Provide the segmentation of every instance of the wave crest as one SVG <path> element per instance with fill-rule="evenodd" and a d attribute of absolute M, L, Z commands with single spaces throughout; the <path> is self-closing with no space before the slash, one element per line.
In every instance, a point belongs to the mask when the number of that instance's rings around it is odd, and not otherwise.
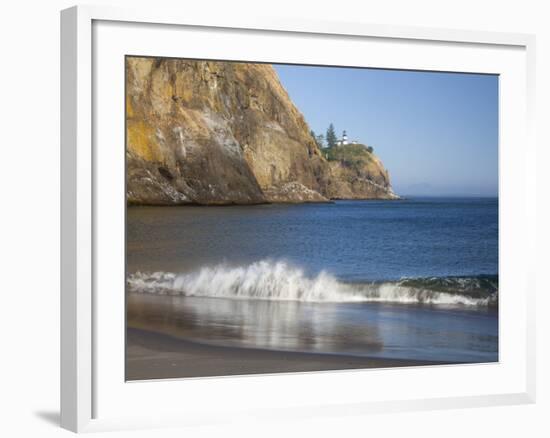
<path fill-rule="evenodd" d="M 473 277 L 447 277 L 443 279 L 406 279 L 394 282 L 349 283 L 340 281 L 332 275 L 323 271 L 309 278 L 302 269 L 283 261 L 259 261 L 246 266 L 233 267 L 222 265 L 203 267 L 197 271 L 179 274 L 167 272 L 144 273 L 138 272 L 129 275 L 127 281 L 130 292 L 172 295 L 240 299 L 254 299 L 288 301 L 321 302 L 382 302 L 480 306 L 495 305 L 498 300 L 498 286 L 491 288 L 486 285 L 495 285 L 495 281 L 489 281 L 487 276 Z"/>

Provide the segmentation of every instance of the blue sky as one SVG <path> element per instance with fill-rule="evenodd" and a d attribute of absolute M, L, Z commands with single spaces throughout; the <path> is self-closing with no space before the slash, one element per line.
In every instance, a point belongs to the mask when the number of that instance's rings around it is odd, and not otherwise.
<path fill-rule="evenodd" d="M 321 67 L 274 65 L 283 84 L 314 132 L 325 134 L 329 123 L 334 123 L 338 137 L 345 128 L 350 138 L 372 146 L 389 171 L 394 190 L 401 195 L 455 195 L 496 196 L 498 192 L 498 76 L 490 75 Z"/>

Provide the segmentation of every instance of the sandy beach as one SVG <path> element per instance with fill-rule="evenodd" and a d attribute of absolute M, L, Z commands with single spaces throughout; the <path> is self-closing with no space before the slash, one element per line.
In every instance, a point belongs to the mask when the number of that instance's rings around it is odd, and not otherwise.
<path fill-rule="evenodd" d="M 349 369 L 398 367 L 441 364 L 443 362 L 434 362 L 407 360 L 368 358 L 342 355 L 288 352 L 206 345 L 155 332 L 128 327 L 127 332 L 126 380 L 131 380 L 202 377 L 290 372 L 321 371 Z"/>

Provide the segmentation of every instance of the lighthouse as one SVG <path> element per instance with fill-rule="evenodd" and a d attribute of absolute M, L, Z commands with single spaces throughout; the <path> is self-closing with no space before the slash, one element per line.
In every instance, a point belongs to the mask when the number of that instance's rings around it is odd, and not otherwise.
<path fill-rule="evenodd" d="M 341 145 L 345 145 L 349 144 L 348 139 L 348 137 L 346 131 L 344 130 L 341 138 L 339 139 L 337 139 L 336 143 L 339 147 Z"/>

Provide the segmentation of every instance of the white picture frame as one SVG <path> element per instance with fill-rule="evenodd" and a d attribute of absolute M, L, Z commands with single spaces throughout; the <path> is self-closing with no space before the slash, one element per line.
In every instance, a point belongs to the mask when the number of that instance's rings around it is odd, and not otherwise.
<path fill-rule="evenodd" d="M 177 11 L 120 9 L 108 7 L 80 6 L 61 11 L 61 426 L 74 432 L 216 423 L 238 419 L 357 414 L 411 410 L 530 403 L 535 401 L 535 327 L 533 259 L 535 240 L 535 172 L 535 147 L 533 132 L 535 38 L 531 35 L 373 25 L 362 23 L 316 22 L 302 19 L 196 16 Z M 300 49 L 290 50 L 290 44 L 301 42 L 311 48 L 333 41 L 335 48 L 369 44 L 378 67 L 455 71 L 480 71 L 502 75 L 500 110 L 500 264 L 501 286 L 516 290 L 516 294 L 501 293 L 501 361 L 491 368 L 480 365 L 382 370 L 364 370 L 267 376 L 253 376 L 126 383 L 120 380 L 124 334 L 119 331 L 124 318 L 116 293 L 101 296 L 107 284 L 124 291 L 124 281 L 120 282 L 120 233 L 125 221 L 118 194 L 125 183 L 118 156 L 124 156 L 124 142 L 119 149 L 104 146 L 119 143 L 124 104 L 108 106 L 105 96 L 120 96 L 120 88 L 105 88 L 101 81 L 113 74 L 112 87 L 117 87 L 124 75 L 123 58 L 117 71 L 120 54 L 179 55 L 162 38 L 185 38 L 198 33 L 191 56 L 214 59 L 219 48 L 209 47 L 205 38 L 216 40 L 222 36 L 250 44 L 227 46 L 225 59 L 262 60 L 299 62 Z M 193 406 L 180 402 L 167 407 L 183 384 L 194 397 Z M 348 389 L 355 382 L 370 383 L 371 394 L 357 394 Z M 346 63 L 330 52 L 334 64 L 367 66 L 362 60 L 349 57 Z M 284 391 L 290 388 L 302 389 L 291 404 L 285 400 Z M 231 408 L 223 408 L 228 394 L 242 393 Z M 406 52 L 418 48 L 418 61 L 407 60 Z M 453 388 L 436 383 L 451 378 L 460 382 Z M 140 398 L 157 402 L 140 408 L 134 402 Z M 507 201 L 511 198 L 524 200 L 521 209 Z M 207 411 L 206 396 L 217 394 L 220 403 L 209 401 Z M 104 211 L 113 206 L 108 222 Z M 473 379 L 473 383 L 461 384 L 460 379 Z M 514 157 L 508 149 L 517 144 Z M 390 378 L 396 388 L 387 389 Z M 427 389 L 407 383 L 413 380 Z M 111 272 L 103 268 L 106 263 L 113 267 Z M 317 64 L 329 63 L 316 57 Z M 250 404 L 244 399 L 256 397 Z"/>

